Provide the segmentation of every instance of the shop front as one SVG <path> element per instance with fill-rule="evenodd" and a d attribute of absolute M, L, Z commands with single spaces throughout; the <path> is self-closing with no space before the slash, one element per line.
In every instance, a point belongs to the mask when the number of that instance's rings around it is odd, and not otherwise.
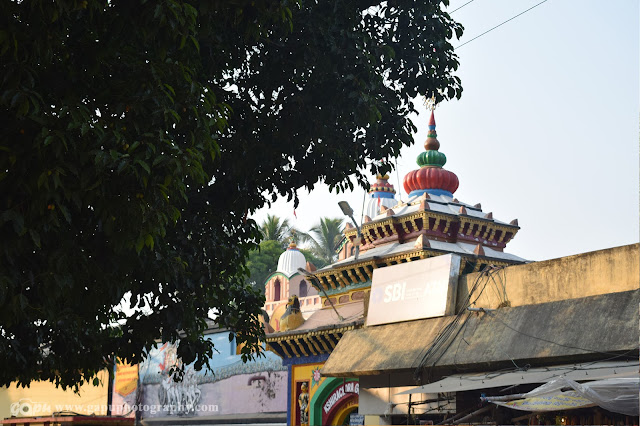
<path fill-rule="evenodd" d="M 350 414 L 358 414 L 359 392 L 359 383 L 357 379 L 327 378 L 321 376 L 320 371 L 324 363 L 315 363 L 291 365 L 291 384 L 290 417 L 290 425 L 300 426 L 341 425 L 349 424 Z"/>
<path fill-rule="evenodd" d="M 350 414 L 358 414 L 359 392 L 359 383 L 357 379 L 349 379 L 327 378 L 319 389 L 311 403 L 313 416 L 311 423 L 313 425 L 345 425 L 349 424 Z"/>

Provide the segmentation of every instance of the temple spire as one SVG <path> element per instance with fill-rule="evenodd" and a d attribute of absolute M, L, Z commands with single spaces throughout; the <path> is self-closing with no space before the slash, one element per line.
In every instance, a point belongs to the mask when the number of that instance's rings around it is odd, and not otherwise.
<path fill-rule="evenodd" d="M 437 138 L 435 117 L 434 113 L 435 107 L 435 99 L 434 95 L 429 101 L 424 102 L 431 111 L 428 126 L 427 138 L 424 144 L 425 151 L 419 154 L 417 158 L 417 163 L 421 168 L 410 172 L 404 177 L 404 188 L 410 197 L 422 195 L 426 192 L 435 195 L 444 195 L 452 197 L 454 192 L 457 190 L 459 182 L 457 176 L 453 173 L 442 168 L 446 162 L 446 158 L 445 154 L 439 151 L 440 144 Z"/>

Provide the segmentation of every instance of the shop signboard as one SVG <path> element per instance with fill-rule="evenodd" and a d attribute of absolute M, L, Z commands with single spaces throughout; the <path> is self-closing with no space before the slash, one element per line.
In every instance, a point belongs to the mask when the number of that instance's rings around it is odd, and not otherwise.
<path fill-rule="evenodd" d="M 461 259 L 459 255 L 447 254 L 426 259 L 375 269 L 373 273 L 372 285 L 366 324 L 369 326 L 442 316 L 453 314 L 455 309 L 455 298 Z"/>

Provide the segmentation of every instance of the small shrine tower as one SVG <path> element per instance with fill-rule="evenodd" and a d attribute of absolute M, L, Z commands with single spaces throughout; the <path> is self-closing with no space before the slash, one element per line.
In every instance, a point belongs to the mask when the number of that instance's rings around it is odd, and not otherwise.
<path fill-rule="evenodd" d="M 378 174 L 376 182 L 371 185 L 368 195 L 364 211 L 364 215 L 370 217 L 374 217 L 379 214 L 382 207 L 391 208 L 397 204 L 397 201 L 395 197 L 396 191 L 392 184 L 388 183 L 389 175 L 382 175 Z"/>
<path fill-rule="evenodd" d="M 289 297 L 294 295 L 298 297 L 302 314 L 305 318 L 311 315 L 313 311 L 320 308 L 320 298 L 318 295 L 318 290 L 312 286 L 298 270 L 300 268 L 310 271 L 315 271 L 315 266 L 306 260 L 305 256 L 297 247 L 296 242 L 291 242 L 286 250 L 280 255 L 276 272 L 270 275 L 265 282 L 265 296 L 266 300 L 264 308 L 270 319 L 270 324 L 276 331 L 279 330 L 279 323 L 280 317 L 284 314 Z"/>

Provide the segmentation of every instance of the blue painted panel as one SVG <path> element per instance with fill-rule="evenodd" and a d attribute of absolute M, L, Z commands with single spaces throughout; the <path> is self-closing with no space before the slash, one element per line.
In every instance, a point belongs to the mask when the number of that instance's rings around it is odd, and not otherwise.
<path fill-rule="evenodd" d="M 420 196 L 426 192 L 432 195 L 445 195 L 450 197 L 454 197 L 452 193 L 448 191 L 440 189 L 427 189 L 425 190 L 415 190 L 410 192 L 409 197 Z"/>

